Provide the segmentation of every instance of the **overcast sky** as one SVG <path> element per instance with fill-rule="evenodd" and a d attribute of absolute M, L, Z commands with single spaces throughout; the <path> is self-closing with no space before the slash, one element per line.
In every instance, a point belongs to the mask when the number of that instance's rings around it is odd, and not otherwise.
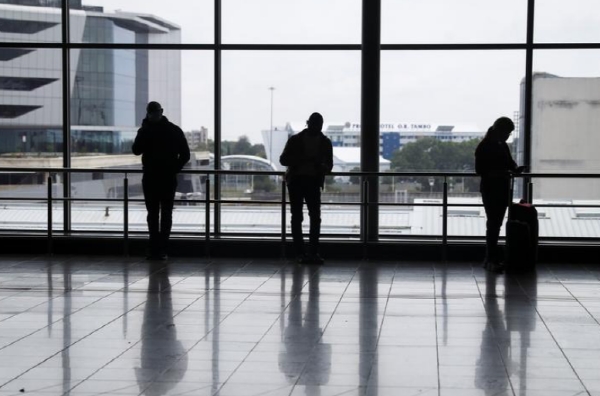
<path fill-rule="evenodd" d="M 246 134 L 254 144 L 261 141 L 260 131 L 270 127 L 270 86 L 275 87 L 273 120 L 276 127 L 290 121 L 304 121 L 312 111 L 320 111 L 327 122 L 360 122 L 360 51 L 275 51 L 269 52 L 234 51 L 223 53 L 222 86 L 223 139 L 233 139 Z M 524 75 L 525 51 L 383 51 L 382 55 L 381 96 L 381 122 L 472 123 L 485 130 L 499 115 L 511 115 L 519 110 L 520 82 Z M 383 0 L 382 43 L 521 43 L 525 41 L 526 0 Z M 223 0 L 223 43 L 359 43 L 361 34 L 361 0 Z M 600 42 L 600 2 L 596 0 L 539 0 L 536 12 L 536 40 L 543 42 Z M 84 0 L 84 4 L 103 5 L 107 11 L 118 9 L 154 14 L 181 25 L 183 43 L 211 43 L 213 39 L 213 0 Z M 189 130 L 205 126 L 213 134 L 213 52 L 185 51 L 182 57 L 182 128 Z M 600 50 L 561 51 L 536 52 L 534 69 L 564 76 L 600 77 Z M 168 102 L 164 106 L 168 116 Z"/>

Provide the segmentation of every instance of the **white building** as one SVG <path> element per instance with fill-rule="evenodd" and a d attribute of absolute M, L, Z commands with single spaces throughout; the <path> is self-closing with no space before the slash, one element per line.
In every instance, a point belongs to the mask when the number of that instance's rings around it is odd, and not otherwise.
<path fill-rule="evenodd" d="M 423 138 L 429 137 L 449 142 L 461 142 L 469 140 L 482 138 L 485 132 L 476 125 L 465 123 L 458 124 L 454 123 L 445 124 L 406 122 L 397 122 L 393 123 L 380 123 L 380 154 L 385 160 L 390 160 L 394 152 L 402 148 L 404 144 L 411 143 Z M 346 123 L 325 123 L 323 127 L 324 134 L 330 138 L 334 147 L 360 147 L 360 139 L 361 127 L 360 123 L 344 122 Z M 261 131 L 268 159 L 272 155 L 276 164 L 289 136 L 299 132 L 307 126 L 303 123 L 297 122 L 292 122 L 283 127 L 275 127 L 272 132 L 268 130 Z"/>
<path fill-rule="evenodd" d="M 208 129 L 202 126 L 200 130 L 193 130 L 185 133 L 186 139 L 190 148 L 194 149 L 199 147 L 199 146 L 207 144 L 208 140 Z"/>
<path fill-rule="evenodd" d="M 600 78 L 566 78 L 546 73 L 536 73 L 533 77 L 531 171 L 539 173 L 600 173 Z M 598 199 L 600 195 L 600 180 L 594 179 L 533 179 L 534 198 L 555 200 L 560 199 Z M 519 140 L 519 156 L 522 161 L 523 139 Z"/>
<path fill-rule="evenodd" d="M 334 161 L 333 172 L 350 172 L 356 169 L 360 169 L 360 162 L 361 158 L 360 147 L 333 147 L 333 159 Z M 391 161 L 387 160 L 380 156 L 379 157 L 379 168 L 380 172 L 385 172 L 390 170 Z M 336 178 L 340 181 L 347 182 L 349 181 L 349 177 L 345 176 L 340 176 Z"/>

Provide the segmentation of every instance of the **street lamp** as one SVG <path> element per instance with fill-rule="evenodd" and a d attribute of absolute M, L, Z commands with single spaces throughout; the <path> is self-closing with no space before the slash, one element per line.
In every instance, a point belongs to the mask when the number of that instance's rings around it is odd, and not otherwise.
<path fill-rule="evenodd" d="M 267 89 L 269 89 L 271 93 L 270 122 L 269 146 L 269 160 L 272 164 L 273 161 L 272 141 L 273 139 L 273 113 L 274 93 L 275 87 L 272 86 Z"/>
<path fill-rule="evenodd" d="M 272 142 L 273 132 L 273 103 L 274 93 L 275 87 L 271 87 L 267 88 L 271 91 L 271 97 L 270 126 L 269 147 L 269 160 L 272 164 L 273 162 Z"/>
<path fill-rule="evenodd" d="M 434 186 L 435 179 L 432 177 L 431 176 L 428 180 L 430 188 L 430 194 L 431 196 L 433 186 Z"/>

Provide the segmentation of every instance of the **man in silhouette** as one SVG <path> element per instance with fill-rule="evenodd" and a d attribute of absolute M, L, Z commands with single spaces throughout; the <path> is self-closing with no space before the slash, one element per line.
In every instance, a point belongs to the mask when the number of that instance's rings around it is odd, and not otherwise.
<path fill-rule="evenodd" d="M 291 224 L 293 240 L 298 262 L 307 263 L 323 264 L 324 261 L 319 254 L 321 188 L 324 186 L 325 175 L 331 172 L 333 165 L 333 152 L 331 140 L 322 133 L 323 121 L 322 115 L 318 113 L 312 113 L 307 122 L 307 128 L 297 134 L 290 137 L 280 158 L 280 164 L 287 166 L 286 179 L 291 205 Z M 303 213 L 303 202 L 306 201 L 310 219 L 309 246 L 308 256 L 304 250 L 304 244 L 302 231 Z"/>
<path fill-rule="evenodd" d="M 133 145 L 132 150 L 135 155 L 142 155 L 143 173 L 142 183 L 146 207 L 148 212 L 147 219 L 149 234 L 149 259 L 167 259 L 167 247 L 172 225 L 172 214 L 177 183 L 177 174 L 190 159 L 190 151 L 183 131 L 164 116 L 162 106 L 157 102 L 150 102 L 147 106 L 147 115 L 139 129 Z"/>

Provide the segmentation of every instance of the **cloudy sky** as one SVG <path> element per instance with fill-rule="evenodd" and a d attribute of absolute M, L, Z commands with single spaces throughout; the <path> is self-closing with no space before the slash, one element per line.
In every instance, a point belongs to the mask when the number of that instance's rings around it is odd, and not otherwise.
<path fill-rule="evenodd" d="M 320 111 L 328 122 L 360 122 L 360 51 L 228 51 L 223 53 L 222 85 L 223 137 L 230 140 L 246 134 L 255 143 L 261 142 L 260 131 L 270 126 L 270 86 L 275 87 L 273 119 L 276 126 L 291 121 L 304 121 L 312 111 Z M 519 84 L 524 75 L 525 52 L 505 51 L 382 51 L 381 122 L 470 123 L 485 129 L 500 115 L 512 116 L 519 108 Z M 382 0 L 382 43 L 521 43 L 525 41 L 526 0 Z M 324 43 L 359 44 L 361 35 L 361 0 L 223 0 L 223 43 Z M 600 42 L 600 3 L 596 0 L 537 0 L 535 39 L 540 42 Z M 84 0 L 85 4 L 102 5 L 109 11 L 117 9 L 154 14 L 181 25 L 183 43 L 211 43 L 213 39 L 213 0 Z M 189 130 L 205 126 L 213 133 L 213 54 L 209 51 L 185 51 L 182 55 L 182 128 Z M 600 77 L 600 50 L 536 51 L 534 69 L 564 76 Z"/>

